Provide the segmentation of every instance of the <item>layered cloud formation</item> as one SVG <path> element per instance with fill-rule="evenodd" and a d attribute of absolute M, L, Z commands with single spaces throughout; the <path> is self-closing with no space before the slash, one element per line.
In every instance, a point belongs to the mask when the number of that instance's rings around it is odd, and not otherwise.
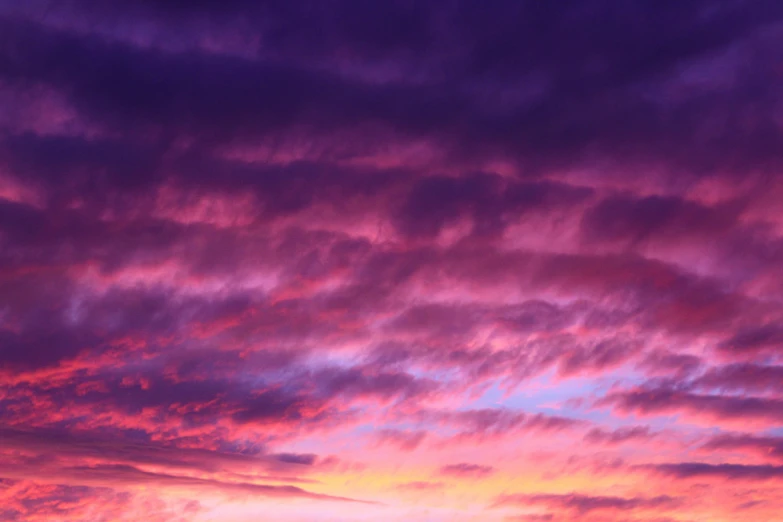
<path fill-rule="evenodd" d="M 0 22 L 0 520 L 41 521 L 508 521 L 662 522 L 772 520 L 783 511 L 783 69 L 783 3 L 776 1 L 381 1 L 1 1 Z"/>

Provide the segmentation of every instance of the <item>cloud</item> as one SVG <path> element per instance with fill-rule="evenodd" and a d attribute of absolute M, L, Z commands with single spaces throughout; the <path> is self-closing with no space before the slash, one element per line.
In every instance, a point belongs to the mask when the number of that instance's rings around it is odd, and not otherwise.
<path fill-rule="evenodd" d="M 702 364 L 702 360 L 697 356 L 688 354 L 682 354 L 660 351 L 656 351 L 649 354 L 644 360 L 638 365 L 649 373 L 660 373 L 665 375 L 674 371 L 683 376 L 693 373 L 700 368 Z"/>
<path fill-rule="evenodd" d="M 633 345 L 628 346 L 624 343 L 609 341 L 604 341 L 582 349 L 573 349 L 564 356 L 560 363 L 559 368 L 560 374 L 569 375 L 592 371 L 600 373 L 617 366 L 635 356 L 637 351 Z"/>
<path fill-rule="evenodd" d="M 585 435 L 584 440 L 591 443 L 612 446 L 627 443 L 631 443 L 639 441 L 647 441 L 659 435 L 651 431 L 649 427 L 645 426 L 630 426 L 618 428 L 614 430 L 607 430 L 600 428 L 593 428 Z"/>
<path fill-rule="evenodd" d="M 154 485 L 164 488 L 201 488 L 214 489 L 228 494 L 237 493 L 277 497 L 296 497 L 326 500 L 352 500 L 347 498 L 312 493 L 291 485 L 271 486 L 258 481 L 287 482 L 313 482 L 286 473 L 306 472 L 316 461 L 315 455 L 275 454 L 252 454 L 230 453 L 197 448 L 179 447 L 152 442 L 143 443 L 96 435 L 50 430 L 23 431 L 4 428 L 0 433 L 7 464 L 2 473 L 4 477 L 50 484 L 69 483 L 88 487 L 121 488 L 131 485 Z M 244 482 L 214 478 L 230 472 L 239 477 L 251 478 L 256 482 Z"/>
<path fill-rule="evenodd" d="M 412 451 L 419 447 L 428 435 L 427 431 L 421 430 L 409 430 L 383 429 L 376 432 L 376 436 L 379 442 L 394 445 L 405 451 Z"/>
<path fill-rule="evenodd" d="M 704 389 L 715 389 L 725 391 L 764 392 L 777 392 L 783 389 L 783 366 L 748 363 L 738 363 L 728 365 L 712 367 L 693 382 L 694 386 Z"/>
<path fill-rule="evenodd" d="M 614 392 L 598 402 L 607 405 L 614 405 L 619 411 L 651 415 L 684 413 L 694 417 L 701 416 L 722 420 L 756 420 L 773 424 L 781 419 L 781 401 L 773 398 L 697 394 L 668 388 L 642 389 L 623 392 Z"/>
<path fill-rule="evenodd" d="M 693 202 L 674 197 L 651 196 L 643 198 L 613 196 L 603 200 L 596 206 L 585 213 L 582 219 L 582 232 L 587 240 L 609 241 L 624 241 L 635 243 L 643 241 L 697 239 L 701 236 L 708 235 L 716 236 L 731 229 L 736 220 L 739 208 L 716 208 L 706 207 Z"/>
<path fill-rule="evenodd" d="M 740 354 L 750 352 L 751 353 L 778 346 L 783 342 L 783 332 L 777 325 L 763 325 L 745 328 L 738 331 L 719 345 L 719 349 Z"/>
<path fill-rule="evenodd" d="M 734 481 L 761 481 L 783 478 L 783 466 L 770 465 L 732 464 L 728 463 L 722 464 L 713 464 L 694 462 L 680 462 L 678 463 L 652 465 L 648 467 L 651 471 L 667 476 L 680 479 L 699 478 L 719 478 Z"/>
<path fill-rule="evenodd" d="M 291 20 L 307 20 L 299 8 L 283 9 L 273 3 L 262 8 L 234 3 L 232 9 L 209 7 L 182 10 L 210 26 L 208 13 L 222 12 L 237 23 L 243 16 L 259 22 L 256 37 L 264 51 L 253 57 L 201 54 L 187 30 L 180 35 L 186 51 L 168 54 L 115 41 L 109 44 L 97 36 L 45 30 L 33 22 L 6 21 L 4 30 L 18 54 L 5 54 L 5 74 L 15 81 L 40 82 L 63 90 L 73 105 L 92 119 L 127 128 L 162 126 L 175 132 L 218 138 L 267 134 L 304 125 L 324 133 L 373 121 L 410 137 L 424 136 L 461 145 L 465 150 L 500 149 L 515 156 L 550 163 L 581 159 L 590 147 L 606 155 L 645 159 L 662 156 L 670 161 L 703 168 L 720 163 L 735 164 L 776 158 L 771 129 L 762 125 L 728 126 L 709 135 L 704 123 L 710 116 L 734 122 L 753 111 L 754 104 L 773 103 L 762 82 L 774 74 L 761 58 L 743 64 L 746 73 L 731 90 L 714 80 L 712 89 L 683 89 L 675 71 L 752 38 L 780 15 L 779 7 L 768 2 L 749 13 L 730 3 L 715 9 L 707 20 L 702 16 L 706 3 L 663 8 L 643 5 L 618 13 L 614 7 L 596 2 L 589 6 L 591 24 L 571 24 L 578 7 L 554 10 L 503 2 L 483 13 L 466 2 L 455 2 L 450 9 L 392 7 L 368 9 L 347 1 L 320 8 L 322 24 L 292 25 Z M 331 74 L 343 49 L 350 49 L 360 71 L 381 59 L 396 81 L 370 82 L 358 74 Z M 85 63 L 112 65 L 116 74 L 108 79 L 95 74 Z M 171 9 L 149 11 L 141 20 L 170 19 Z M 681 95 L 664 103 L 670 118 L 659 119 L 663 95 L 671 91 Z M 588 27 L 599 26 L 608 41 L 594 41 Z M 638 96 L 644 85 L 654 85 L 659 97 Z M 731 156 L 721 146 L 731 141 L 743 157 Z M 396 32 L 382 29 L 389 19 L 401 20 Z M 535 45 L 548 50 L 533 58 L 524 51 Z M 524 29 L 496 20 L 526 20 Z M 649 34 L 661 34 L 667 29 L 665 41 L 650 42 Z M 55 52 L 58 66 L 49 68 L 45 58 Z M 70 13 L 86 16 L 84 5 L 75 5 Z M 405 79 L 416 72 L 424 80 L 417 83 Z M 606 42 L 624 40 L 623 50 Z M 552 37 L 568 29 L 570 38 Z M 607 90 L 614 93 L 611 104 L 605 97 Z M 462 41 L 460 46 L 447 46 L 450 41 Z M 138 22 L 139 11 L 127 20 Z M 247 115 L 265 114 L 261 121 Z"/>
<path fill-rule="evenodd" d="M 10 467 L 3 472 L 6 477 L 22 479 L 32 479 L 43 482 L 69 481 L 73 483 L 93 486 L 118 487 L 133 485 L 152 485 L 165 488 L 213 489 L 228 494 L 234 493 L 272 497 L 291 498 L 301 498 L 317 500 L 355 502 L 364 502 L 348 498 L 312 493 L 295 486 L 287 485 L 275 486 L 263 484 L 242 482 L 232 482 L 181 475 L 174 475 L 143 470 L 136 467 L 122 464 L 105 464 L 92 466 L 69 466 L 58 468 L 39 469 L 31 474 L 29 470 Z"/>
<path fill-rule="evenodd" d="M 468 440 L 473 439 L 479 441 L 488 438 L 500 438 L 518 433 L 555 433 L 578 429 L 586 425 L 583 420 L 539 413 L 532 414 L 522 411 L 506 408 L 481 408 L 473 409 L 449 411 L 431 410 L 422 409 L 417 414 L 419 421 L 427 423 L 435 423 L 456 429 L 456 438 Z"/>
<path fill-rule="evenodd" d="M 672 509 L 677 507 L 680 502 L 679 499 L 667 496 L 649 497 L 592 496 L 572 493 L 573 494 L 504 495 L 497 498 L 495 502 L 495 507 L 510 505 L 536 506 L 540 505 L 553 509 L 571 511 L 584 515 L 596 511 L 628 511 L 662 509 Z"/>
<path fill-rule="evenodd" d="M 152 522 L 162 522 L 169 521 L 184 522 L 200 514 L 205 508 L 196 500 L 163 500 L 151 494 L 129 493 L 125 492 L 121 493 L 114 492 L 110 488 L 43 484 L 23 481 L 6 481 L 7 488 L 0 489 L 0 496 L 3 500 L 3 507 L 0 511 L 5 520 L 13 521 L 40 520 L 52 519 L 73 521 L 89 519 L 99 522 L 108 522 L 109 520 L 130 521 L 142 514 Z"/>
<path fill-rule="evenodd" d="M 438 471 L 440 475 L 464 478 L 480 478 L 488 476 L 494 472 L 494 467 L 468 463 L 458 463 L 442 466 Z"/>
<path fill-rule="evenodd" d="M 317 459 L 317 456 L 313 454 L 299 454 L 283 453 L 274 455 L 274 458 L 282 462 L 287 463 L 305 465 L 310 465 L 314 464 Z"/>
<path fill-rule="evenodd" d="M 317 459 L 315 455 L 283 454 L 270 454 L 260 449 L 242 452 L 218 451 L 199 447 L 195 448 L 168 443 L 135 440 L 128 436 L 109 436 L 105 433 L 57 429 L 22 430 L 3 427 L 0 432 L 5 453 L 12 452 L 32 458 L 46 458 L 63 466 L 69 463 L 93 463 L 101 465 L 150 466 L 169 470 L 173 473 L 193 472 L 210 474 L 227 472 L 232 473 L 252 473 L 257 479 L 272 482 L 304 483 L 313 481 L 297 475 L 310 474 Z"/>
<path fill-rule="evenodd" d="M 766 458 L 773 458 L 777 460 L 783 460 L 783 438 L 771 436 L 762 436 L 750 434 L 736 433 L 714 435 L 709 439 L 700 447 L 707 452 L 711 452 L 727 450 L 744 450 Z"/>
<path fill-rule="evenodd" d="M 510 182 L 493 174 L 475 174 L 459 178 L 435 176 L 424 178 L 414 186 L 396 216 L 397 229 L 405 236 L 431 238 L 437 236 L 445 226 L 458 223 L 462 219 L 469 219 L 473 234 L 495 236 L 501 233 L 509 222 L 530 210 L 548 211 L 578 204 L 590 195 L 589 189 L 548 182 Z"/>

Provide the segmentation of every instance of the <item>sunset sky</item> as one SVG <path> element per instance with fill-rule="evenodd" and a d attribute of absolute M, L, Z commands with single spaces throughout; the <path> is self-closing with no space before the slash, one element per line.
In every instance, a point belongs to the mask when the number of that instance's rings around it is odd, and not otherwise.
<path fill-rule="evenodd" d="M 783 521 L 783 0 L 0 0 L 0 522 L 686 522 Z"/>

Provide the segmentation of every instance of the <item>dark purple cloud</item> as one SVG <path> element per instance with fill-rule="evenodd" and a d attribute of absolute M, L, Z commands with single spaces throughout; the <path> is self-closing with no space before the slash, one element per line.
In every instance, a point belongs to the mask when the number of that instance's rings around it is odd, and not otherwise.
<path fill-rule="evenodd" d="M 732 450 L 746 451 L 756 453 L 764 457 L 769 457 L 779 460 L 783 460 L 783 437 L 753 435 L 751 434 L 722 434 L 711 437 L 701 446 L 705 451 L 710 452 L 727 450 L 734 451 Z"/>
<path fill-rule="evenodd" d="M 776 127 L 765 125 L 732 125 L 774 99 L 763 83 L 775 73 L 761 56 L 746 63 L 742 82 L 731 90 L 685 92 L 664 106 L 670 114 L 666 119 L 659 117 L 661 100 L 643 96 L 645 81 L 665 93 L 679 68 L 743 41 L 782 15 L 776 3 L 767 1 L 750 10 L 726 3 L 705 18 L 706 3 L 662 7 L 647 3 L 624 9 L 599 1 L 586 7 L 542 8 L 529 3 L 501 2 L 490 10 L 478 10 L 468 2 L 453 2 L 449 8 L 407 7 L 402 3 L 369 9 L 354 2 L 334 2 L 316 9 L 320 16 L 273 2 L 255 10 L 244 3 L 217 10 L 234 14 L 233 20 L 251 17 L 263 43 L 258 58 L 204 55 L 193 50 L 166 54 L 39 26 L 35 23 L 6 20 L 4 32 L 16 51 L 2 55 L 3 73 L 15 82 L 40 82 L 61 89 L 75 106 L 90 118 L 113 125 L 192 133 L 208 139 L 274 133 L 300 125 L 326 131 L 367 122 L 380 122 L 392 130 L 411 136 L 427 135 L 473 148 L 501 148 L 517 157 L 526 155 L 552 163 L 558 154 L 563 162 L 581 157 L 592 147 L 603 153 L 648 159 L 654 150 L 655 155 L 701 167 L 778 158 L 773 145 Z M 313 66 L 318 62 L 335 65 L 346 48 L 359 59 L 358 69 L 380 60 L 399 76 L 425 72 L 425 82 L 393 81 L 377 84 L 350 74 L 333 74 Z M 728 123 L 709 135 L 704 112 Z M 395 30 L 370 29 L 400 19 Z M 83 16 L 85 7 L 72 4 L 71 15 Z M 184 10 L 193 14 L 215 12 L 203 7 Z M 108 67 L 116 73 L 110 77 L 95 73 Z M 730 155 L 727 149 L 743 151 L 743 158 Z M 533 46 L 543 50 L 535 56 L 526 51 Z M 521 94 L 501 96 L 516 86 Z M 602 38 L 595 38 L 594 27 L 601 27 Z M 156 17 L 154 11 L 136 16 Z M 697 95 L 712 97 L 709 104 Z M 47 57 L 58 57 L 53 67 Z M 564 30 L 570 38 L 556 37 Z"/>
<path fill-rule="evenodd" d="M 694 381 L 694 385 L 700 388 L 732 391 L 759 392 L 778 392 L 783 391 L 783 366 L 746 363 L 739 363 L 722 366 L 713 367 Z"/>
<path fill-rule="evenodd" d="M 651 465 L 650 469 L 658 473 L 675 478 L 683 479 L 694 478 L 706 478 L 713 477 L 739 481 L 746 480 L 752 481 L 778 479 L 783 478 L 783 466 L 770 465 L 732 464 L 712 464 L 692 462 L 679 462 L 681 463 Z"/>
<path fill-rule="evenodd" d="M 708 208 L 679 198 L 652 196 L 640 199 L 629 197 L 614 196 L 603 200 L 596 206 L 585 213 L 582 222 L 582 232 L 587 240 L 617 240 L 635 243 L 654 240 L 662 236 L 670 240 L 694 239 L 706 235 L 717 235 L 730 229 L 734 224 L 740 207 L 736 206 L 726 208 Z"/>
<path fill-rule="evenodd" d="M 718 419 L 727 420 L 737 419 L 758 420 L 774 424 L 783 419 L 783 403 L 780 399 L 748 396 L 733 396 L 698 394 L 665 388 L 612 393 L 600 402 L 604 404 L 613 404 L 618 410 L 646 415 L 686 413 L 694 416 L 703 415 Z"/>
<path fill-rule="evenodd" d="M 312 465 L 316 459 L 314 455 L 268 454 L 261 448 L 243 452 L 229 452 L 183 446 L 186 440 L 176 440 L 162 443 L 150 440 L 135 440 L 129 436 L 120 436 L 95 430 L 91 431 L 81 431 L 62 429 L 46 429 L 26 430 L 3 428 L 0 432 L 6 450 L 14 450 L 24 454 L 41 454 L 53 459 L 71 459 L 82 462 L 92 460 L 137 465 L 158 465 L 173 469 L 198 470 L 209 472 L 249 469 L 264 469 L 267 473 L 292 474 L 284 479 L 295 482 L 300 481 L 293 474 L 308 471 L 307 466 Z"/>
<path fill-rule="evenodd" d="M 300 454 L 282 453 L 274 455 L 273 457 L 282 462 L 286 463 L 304 465 L 311 465 L 315 463 L 317 459 L 317 456 L 313 454 Z"/>
<path fill-rule="evenodd" d="M 770 348 L 775 349 L 783 344 L 783 331 L 778 325 L 770 324 L 766 324 L 742 329 L 738 331 L 731 337 L 720 344 L 719 349 L 729 352 L 741 353 L 755 352 Z"/>

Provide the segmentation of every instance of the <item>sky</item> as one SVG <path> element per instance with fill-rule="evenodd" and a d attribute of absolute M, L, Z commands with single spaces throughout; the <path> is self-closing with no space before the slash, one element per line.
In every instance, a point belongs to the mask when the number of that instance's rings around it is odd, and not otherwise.
<path fill-rule="evenodd" d="M 0 519 L 4 522 L 361 522 L 718 522 L 783 520 L 783 88 L 783 3 L 778 0 L 373 0 L 0 0 Z"/>

